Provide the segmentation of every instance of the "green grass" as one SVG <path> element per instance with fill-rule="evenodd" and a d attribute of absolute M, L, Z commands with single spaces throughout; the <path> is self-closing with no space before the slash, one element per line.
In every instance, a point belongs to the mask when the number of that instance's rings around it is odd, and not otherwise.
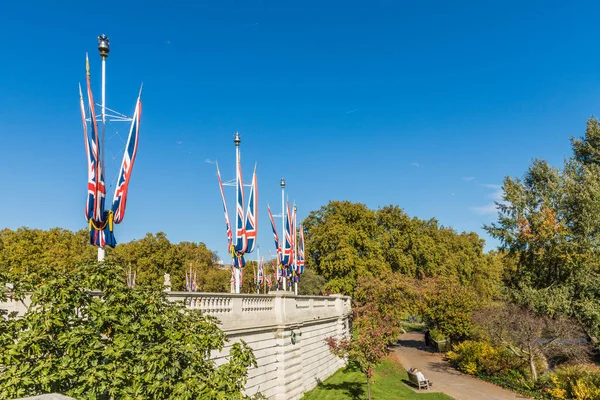
<path fill-rule="evenodd" d="M 441 393 L 417 393 L 407 386 L 408 377 L 406 372 L 393 358 L 387 358 L 376 369 L 371 390 L 372 400 L 452 400 L 452 398 Z M 364 375 L 355 367 L 342 368 L 311 391 L 306 393 L 301 400 L 358 400 L 367 399 L 367 387 Z"/>
<path fill-rule="evenodd" d="M 401 325 L 407 332 L 418 331 L 423 331 L 426 329 L 426 325 L 422 323 L 421 323 L 402 322 Z"/>

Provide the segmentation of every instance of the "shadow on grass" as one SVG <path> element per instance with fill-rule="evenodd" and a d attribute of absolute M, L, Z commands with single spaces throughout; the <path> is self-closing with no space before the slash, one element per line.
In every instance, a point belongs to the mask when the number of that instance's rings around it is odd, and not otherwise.
<path fill-rule="evenodd" d="M 365 392 L 363 388 L 363 384 L 358 382 L 345 382 L 337 384 L 333 383 L 322 383 L 318 385 L 318 387 L 327 390 L 337 390 L 344 391 L 344 393 L 352 399 L 357 400 L 364 398 Z"/>
<path fill-rule="evenodd" d="M 317 387 L 326 390 L 331 390 L 342 391 L 353 400 L 359 400 L 363 398 L 365 394 L 365 390 L 363 386 L 367 383 L 365 382 L 353 382 L 331 383 L 324 383 L 318 379 Z M 350 363 L 344 368 L 344 372 L 357 372 L 362 374 L 358 366 L 352 363 Z"/>

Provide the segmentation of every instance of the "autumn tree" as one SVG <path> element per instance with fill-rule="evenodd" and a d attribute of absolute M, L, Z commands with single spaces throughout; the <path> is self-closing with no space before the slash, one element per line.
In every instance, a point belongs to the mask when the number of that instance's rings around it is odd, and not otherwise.
<path fill-rule="evenodd" d="M 333 355 L 346 359 L 351 363 L 357 366 L 364 375 L 367 383 L 367 389 L 368 399 L 371 400 L 371 380 L 374 373 L 374 369 L 388 353 L 388 346 L 398 338 L 399 331 L 390 318 L 380 314 L 375 303 L 369 303 L 365 305 L 354 309 L 355 316 L 353 324 L 353 332 L 351 338 L 336 338 L 332 337 L 325 339 Z"/>
<path fill-rule="evenodd" d="M 600 160 L 600 128 L 597 120 L 592 118 L 588 122 L 584 137 L 571 139 L 573 155 L 566 160 L 562 169 L 551 167 L 545 160 L 535 160 L 521 179 L 506 177 L 503 186 L 504 194 L 502 202 L 498 203 L 498 221 L 486 227 L 490 234 L 501 241 L 502 249 L 514 260 L 512 273 L 506 277 L 513 301 L 529 306 L 548 316 L 569 315 L 577 318 L 585 327 L 589 336 L 596 337 L 600 336 Z"/>
<path fill-rule="evenodd" d="M 483 328 L 494 344 L 505 347 L 517 357 L 529 365 L 532 380 L 537 381 L 538 375 L 537 364 L 541 362 L 545 363 L 549 360 L 554 359 L 573 361 L 586 361 L 589 356 L 589 344 L 583 338 L 585 333 L 577 322 L 565 317 L 552 318 L 536 314 L 529 309 L 512 304 L 505 304 L 495 307 L 486 308 L 475 313 L 474 320 L 477 325 Z"/>

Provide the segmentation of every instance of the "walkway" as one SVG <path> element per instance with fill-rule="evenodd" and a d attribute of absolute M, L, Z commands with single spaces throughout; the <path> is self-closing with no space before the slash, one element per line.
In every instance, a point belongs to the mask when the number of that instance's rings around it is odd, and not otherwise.
<path fill-rule="evenodd" d="M 502 400 L 527 399 L 528 397 L 512 392 L 495 385 L 461 373 L 451 367 L 447 362 L 443 361 L 441 354 L 428 351 L 425 345 L 423 333 L 415 332 L 404 333 L 394 351 L 405 369 L 416 367 L 422 370 L 426 378 L 433 382 L 433 386 L 430 390 L 444 393 L 458 400 Z"/>

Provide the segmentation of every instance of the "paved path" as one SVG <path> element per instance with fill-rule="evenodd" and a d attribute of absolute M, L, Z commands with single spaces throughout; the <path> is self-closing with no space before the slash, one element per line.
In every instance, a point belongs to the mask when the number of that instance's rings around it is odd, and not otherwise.
<path fill-rule="evenodd" d="M 405 369 L 415 367 L 422 370 L 426 378 L 433 382 L 433 386 L 430 390 L 444 393 L 458 400 L 501 400 L 528 399 L 528 397 L 512 392 L 495 385 L 461 373 L 451 367 L 447 362 L 443 361 L 440 353 L 430 352 L 425 346 L 423 333 L 415 332 L 404 333 L 394 351 Z"/>

